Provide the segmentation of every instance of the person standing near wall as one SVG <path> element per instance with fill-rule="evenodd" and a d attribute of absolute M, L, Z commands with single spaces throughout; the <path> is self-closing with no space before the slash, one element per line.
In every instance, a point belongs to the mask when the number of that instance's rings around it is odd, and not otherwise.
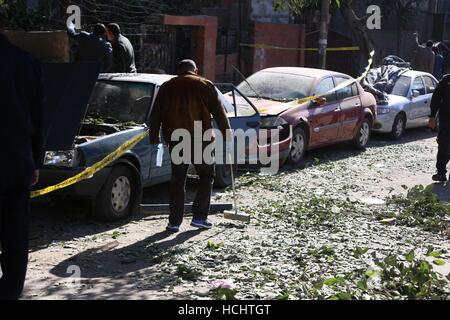
<path fill-rule="evenodd" d="M 433 41 L 429 40 L 424 47 L 421 43 L 420 45 L 418 33 L 414 34 L 416 42 L 415 49 L 416 53 L 413 62 L 413 66 L 414 70 L 425 72 L 433 74 L 435 65 L 435 55 L 432 49 L 433 45 Z"/>
<path fill-rule="evenodd" d="M 117 73 L 136 73 L 137 71 L 135 63 L 135 56 L 134 49 L 129 39 L 121 34 L 121 30 L 118 24 L 113 23 L 107 25 L 107 36 L 108 40 L 112 43 L 113 49 L 113 65 L 112 72 Z"/>
<path fill-rule="evenodd" d="M 11 44 L 7 38 L 2 33 L 6 18 L 5 13 L 0 10 L 0 50 L 2 58 L 0 60 L 0 111 L 4 120 L 0 126 L 0 138 L 3 150 L 7 150 L 0 158 L 0 219 L 1 267 L 3 275 L 0 280 L 0 300 L 15 300 L 19 299 L 23 290 L 28 261 L 29 239 L 29 221 L 30 217 L 29 208 L 31 186 L 37 184 L 39 177 L 38 167 L 41 163 L 43 150 L 43 95 L 40 63 L 28 53 Z"/>
<path fill-rule="evenodd" d="M 442 78 L 444 74 L 444 58 L 441 52 L 437 46 L 433 46 L 433 48 L 432 49 L 435 54 L 435 63 L 434 70 L 433 74 L 436 79 L 440 81 Z"/>
<path fill-rule="evenodd" d="M 77 33 L 75 30 L 75 25 L 69 25 L 67 31 L 70 38 L 74 40 L 78 43 L 78 54 L 75 62 L 97 62 L 101 64 L 101 72 L 105 73 L 110 71 L 112 67 L 112 45 L 106 41 L 106 27 L 102 24 L 95 24 L 92 34 L 84 31 Z"/>

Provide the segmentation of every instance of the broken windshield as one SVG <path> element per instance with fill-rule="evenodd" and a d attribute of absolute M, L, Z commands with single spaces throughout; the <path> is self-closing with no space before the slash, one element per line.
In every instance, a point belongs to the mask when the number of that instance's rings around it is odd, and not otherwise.
<path fill-rule="evenodd" d="M 263 71 L 265 72 L 259 72 L 253 75 L 239 85 L 238 88 L 243 94 L 249 97 L 256 98 L 260 97 L 260 98 L 284 102 L 285 101 L 291 101 L 308 97 L 311 90 L 311 88 L 314 82 L 314 78 L 298 75 Z"/>
<path fill-rule="evenodd" d="M 88 107 L 87 115 L 85 120 L 92 122 L 114 124 L 142 124 L 146 122 L 146 117 L 153 99 L 154 85 L 148 83 L 144 83 L 124 81 L 98 81 L 95 87 L 89 102 Z"/>

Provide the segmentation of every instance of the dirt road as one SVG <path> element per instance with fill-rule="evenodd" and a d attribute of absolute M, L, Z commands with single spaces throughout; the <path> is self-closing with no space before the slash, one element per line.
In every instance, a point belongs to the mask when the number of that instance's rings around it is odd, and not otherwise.
<path fill-rule="evenodd" d="M 136 216 L 122 223 L 104 224 L 90 220 L 87 216 L 88 209 L 75 202 L 49 208 L 46 204 L 34 206 L 30 262 L 24 299 L 213 299 L 217 297 L 213 291 L 211 281 L 224 279 L 235 284 L 231 294 L 238 298 L 259 299 L 366 299 L 375 298 L 386 299 L 425 298 L 450 293 L 448 283 L 440 282 L 450 271 L 450 241 L 448 235 L 442 232 L 419 225 L 412 227 L 396 218 L 383 220 L 382 216 L 392 211 L 393 215 L 401 213 L 397 207 L 385 204 L 386 199 L 394 195 L 404 195 L 416 185 L 431 185 L 437 148 L 434 134 L 424 129 L 409 131 L 402 142 L 394 142 L 382 136 L 376 136 L 365 153 L 358 153 L 345 144 L 308 153 L 304 168 L 285 168 L 278 176 L 268 177 L 245 173 L 238 178 L 239 204 L 254 217 L 249 225 L 227 221 L 220 215 L 212 216 L 216 226 L 212 231 L 200 232 L 190 227 L 188 218 L 179 235 L 170 235 L 165 232 L 166 217 Z M 405 263 L 411 269 L 420 266 L 434 289 L 421 293 L 422 287 L 410 273 L 401 279 L 387 279 L 388 268 L 399 268 L 399 263 Z M 167 202 L 168 186 L 163 185 L 145 190 L 145 202 Z M 444 201 L 450 201 L 450 186 L 432 185 L 433 190 Z M 215 201 L 230 201 L 231 192 L 215 193 Z M 424 271 L 422 261 L 429 261 L 437 274 Z M 404 291 L 407 281 L 417 284 L 417 292 Z M 395 257 L 395 261 L 385 259 L 390 256 Z M 196 185 L 192 180 L 190 190 Z"/>

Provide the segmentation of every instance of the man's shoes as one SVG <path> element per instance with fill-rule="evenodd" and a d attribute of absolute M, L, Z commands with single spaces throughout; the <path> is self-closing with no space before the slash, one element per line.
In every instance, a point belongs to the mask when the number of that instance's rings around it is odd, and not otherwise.
<path fill-rule="evenodd" d="M 202 229 L 210 229 L 214 226 L 213 225 L 210 221 L 206 220 L 192 220 L 191 226 L 196 227 Z"/>
<path fill-rule="evenodd" d="M 438 182 L 446 182 L 448 181 L 446 176 L 445 175 L 437 174 L 432 177 L 433 181 Z"/>
<path fill-rule="evenodd" d="M 166 228 L 166 231 L 168 231 L 172 233 L 178 233 L 180 230 L 180 226 L 177 226 L 169 224 Z"/>

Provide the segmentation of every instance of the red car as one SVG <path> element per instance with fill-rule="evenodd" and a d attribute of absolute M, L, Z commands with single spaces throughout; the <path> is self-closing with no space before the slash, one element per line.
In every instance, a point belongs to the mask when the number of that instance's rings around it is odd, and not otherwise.
<path fill-rule="evenodd" d="M 260 129 L 280 129 L 280 163 L 288 162 L 295 165 L 300 163 L 306 151 L 345 141 L 352 141 L 357 149 L 364 149 L 370 140 L 371 129 L 376 117 L 376 101 L 373 95 L 364 91 L 357 81 L 350 84 L 351 77 L 341 73 L 318 69 L 287 67 L 265 69 L 252 75 L 238 86 L 239 91 L 249 97 L 261 114 Z M 302 102 L 298 100 L 312 96 L 322 96 L 312 101 Z M 350 83 L 346 87 L 344 82 Z"/>

